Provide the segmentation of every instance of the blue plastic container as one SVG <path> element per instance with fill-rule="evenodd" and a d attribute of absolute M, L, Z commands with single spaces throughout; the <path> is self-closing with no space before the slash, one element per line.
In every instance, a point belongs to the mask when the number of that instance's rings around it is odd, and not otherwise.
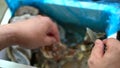
<path fill-rule="evenodd" d="M 119 4 L 116 3 L 112 4 L 95 3 L 91 2 L 84 2 L 76 0 L 6 0 L 6 1 L 8 5 L 11 10 L 11 11 L 14 16 L 14 12 L 21 6 L 28 5 L 33 6 L 37 8 L 39 8 L 40 11 L 45 14 L 49 16 L 53 19 L 57 21 L 58 23 L 59 24 L 64 25 L 62 26 L 66 28 L 66 30 L 73 30 L 74 32 L 78 32 L 82 35 L 84 36 L 84 35 L 86 28 L 87 27 L 88 27 L 97 32 L 106 32 L 108 37 L 109 36 L 112 35 L 114 33 L 115 33 L 120 29 L 119 25 L 120 25 L 119 21 L 120 19 L 120 11 Z"/>

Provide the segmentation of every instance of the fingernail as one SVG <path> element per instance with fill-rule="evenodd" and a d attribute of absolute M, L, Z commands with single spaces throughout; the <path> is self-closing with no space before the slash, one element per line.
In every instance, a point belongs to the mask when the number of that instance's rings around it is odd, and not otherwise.
<path fill-rule="evenodd" d="M 101 40 L 97 39 L 95 42 L 95 44 L 100 44 Z"/>

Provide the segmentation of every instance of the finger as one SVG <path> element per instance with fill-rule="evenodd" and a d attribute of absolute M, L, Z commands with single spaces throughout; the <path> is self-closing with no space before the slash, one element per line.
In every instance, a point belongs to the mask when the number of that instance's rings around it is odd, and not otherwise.
<path fill-rule="evenodd" d="M 102 57 L 104 53 L 103 48 L 104 50 L 104 45 L 102 41 L 100 40 L 96 40 L 94 48 L 92 50 L 91 57 L 102 58 Z"/>
<path fill-rule="evenodd" d="M 47 36 L 44 40 L 44 45 L 47 46 L 52 45 L 56 43 L 56 39 L 53 37 Z"/>
<path fill-rule="evenodd" d="M 58 28 L 56 24 L 54 22 L 53 29 L 53 33 L 55 37 L 58 42 L 60 41 L 60 38 Z"/>
<path fill-rule="evenodd" d="M 110 38 L 103 41 L 103 42 L 106 46 L 107 47 L 107 51 L 110 50 L 115 49 L 120 47 L 120 42 L 117 40 L 113 38 Z"/>
<path fill-rule="evenodd" d="M 60 42 L 60 40 L 58 28 L 56 24 L 51 22 L 51 27 L 50 27 L 48 35 L 51 36 L 52 36 L 57 40 L 55 41 Z"/>
<path fill-rule="evenodd" d="M 45 23 L 49 26 L 48 27 L 47 31 L 48 29 L 47 34 L 55 38 L 57 42 L 60 42 L 60 40 L 58 28 L 56 24 L 56 23 L 53 22 L 49 17 L 45 16 L 43 16 L 42 19 L 47 22 Z"/>

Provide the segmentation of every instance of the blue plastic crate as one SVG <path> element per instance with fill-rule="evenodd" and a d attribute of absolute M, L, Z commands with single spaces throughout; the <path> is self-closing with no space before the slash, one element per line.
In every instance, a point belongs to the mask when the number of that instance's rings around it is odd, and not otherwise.
<path fill-rule="evenodd" d="M 115 33 L 120 29 L 119 25 L 120 25 L 119 21 L 120 19 L 120 11 L 119 4 L 115 3 L 116 4 L 109 4 L 111 3 L 107 4 L 98 3 L 88 2 L 84 2 L 76 0 L 6 0 L 6 1 L 8 5 L 11 10 L 11 11 L 14 16 L 14 12 L 21 6 L 28 5 L 33 6 L 37 8 L 39 8 L 40 11 L 45 14 L 49 16 L 53 19 L 57 21 L 58 23 L 62 25 L 67 29 L 67 28 L 76 32 L 81 32 L 79 33 L 84 34 L 86 26 L 87 27 L 88 27 L 97 32 L 106 32 L 107 34 L 107 36 L 109 36 Z"/>

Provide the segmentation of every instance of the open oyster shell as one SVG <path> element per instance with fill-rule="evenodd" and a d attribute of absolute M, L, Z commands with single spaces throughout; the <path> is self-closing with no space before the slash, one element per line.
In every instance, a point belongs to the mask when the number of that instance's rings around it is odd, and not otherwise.
<path fill-rule="evenodd" d="M 61 59 L 64 55 L 63 55 L 66 49 L 66 46 L 60 43 L 59 44 L 55 44 L 50 46 L 45 46 L 41 48 L 40 49 L 43 54 L 46 58 L 53 59 L 53 57 L 56 61 L 57 60 Z"/>

